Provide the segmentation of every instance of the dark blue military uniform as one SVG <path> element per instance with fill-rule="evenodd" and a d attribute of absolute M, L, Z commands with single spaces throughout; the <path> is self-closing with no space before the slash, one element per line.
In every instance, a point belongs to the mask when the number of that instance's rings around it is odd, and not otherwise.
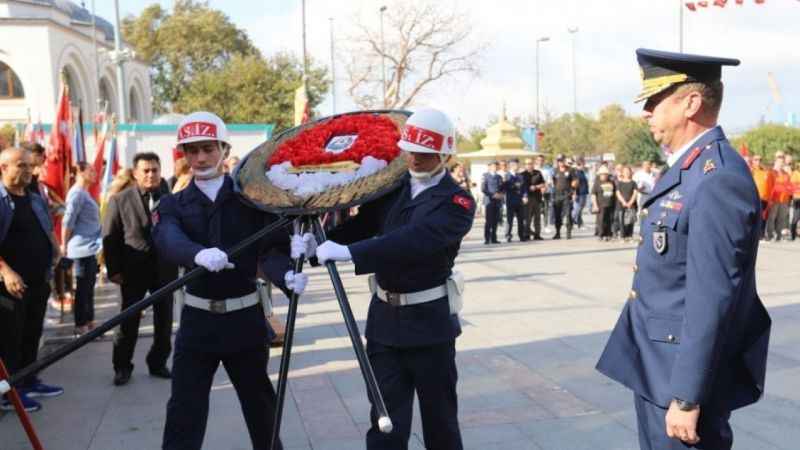
<path fill-rule="evenodd" d="M 457 417 L 455 339 L 461 332 L 458 316 L 450 313 L 448 297 L 421 304 L 408 306 L 393 306 L 373 296 L 369 310 L 366 329 L 367 351 L 395 429 L 388 436 L 378 430 L 375 408 L 371 413 L 372 427 L 367 434 L 367 449 L 372 450 L 406 449 L 411 429 L 414 391 L 419 398 L 426 449 L 459 450 L 462 446 Z M 428 188 L 412 200 L 409 180 L 392 193 L 373 203 L 362 206 L 358 215 L 328 236 L 331 241 L 348 244 L 357 274 L 375 273 L 378 285 L 390 293 L 412 293 L 444 285 L 450 275 L 463 238 L 472 226 L 475 205 L 473 199 L 446 174 L 438 185 Z"/>
<path fill-rule="evenodd" d="M 224 366 L 238 395 L 254 449 L 268 449 L 274 414 L 275 394 L 267 374 L 268 346 L 275 335 L 267 323 L 262 306 L 258 305 L 223 314 L 218 314 L 185 305 L 176 339 L 173 366 L 172 395 L 168 403 L 163 449 L 201 449 L 209 410 L 209 394 L 214 375 L 220 363 Z M 274 221 L 275 217 L 247 207 L 233 190 L 232 180 L 227 175 L 214 203 L 193 182 L 184 190 L 162 199 L 154 216 L 154 242 L 161 257 L 172 263 L 193 268 L 195 255 L 202 249 L 216 247 L 224 251 Z M 273 283 L 285 290 L 284 274 L 291 269 L 288 246 L 288 230 L 279 230 L 230 260 L 236 267 L 215 273 L 207 273 L 187 284 L 186 293 L 202 298 L 218 300 L 241 297 L 256 292 L 255 278 L 258 264 Z"/>
<path fill-rule="evenodd" d="M 502 178 L 499 174 L 486 172 L 483 177 L 481 188 L 483 195 L 483 203 L 485 207 L 485 220 L 484 231 L 485 243 L 497 243 L 497 229 L 502 208 L 502 200 L 494 197 L 495 194 L 502 193 L 504 188 L 504 183 Z"/>
<path fill-rule="evenodd" d="M 506 240 L 511 243 L 514 219 L 516 218 L 518 236 L 521 241 L 527 240 L 526 228 L 527 228 L 524 211 L 525 207 L 523 200 L 527 201 L 527 186 L 524 178 L 521 174 L 508 172 L 503 184 L 505 193 L 507 222 L 506 220 Z"/>
<path fill-rule="evenodd" d="M 770 326 L 770 319 L 756 292 L 755 270 L 760 224 L 760 205 L 756 188 L 747 165 L 726 139 L 721 129 L 717 127 L 704 134 L 660 179 L 643 207 L 642 238 L 637 255 L 632 291 L 598 364 L 598 370 L 635 391 L 642 449 L 687 448 L 666 436 L 664 420 L 665 410 L 674 398 L 701 405 L 701 414 L 698 433 L 702 439 L 696 448 L 717 450 L 730 448 L 732 437 L 728 420 L 731 410 L 756 402 L 763 393 Z"/>

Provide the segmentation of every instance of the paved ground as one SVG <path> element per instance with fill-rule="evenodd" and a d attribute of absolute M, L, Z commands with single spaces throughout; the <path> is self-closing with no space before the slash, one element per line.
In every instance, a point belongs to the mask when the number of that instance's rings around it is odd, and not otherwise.
<path fill-rule="evenodd" d="M 630 244 L 598 242 L 584 231 L 575 240 L 483 246 L 479 222 L 465 243 L 457 264 L 468 280 L 463 336 L 458 340 L 460 419 L 466 448 L 486 450 L 637 450 L 631 394 L 594 371 L 594 366 L 629 291 L 634 250 Z M 287 449 L 361 449 L 367 424 L 369 403 L 326 274 L 313 270 L 310 288 L 300 307 L 290 386 L 282 436 Z M 120 389 L 112 386 L 111 345 L 108 339 L 92 344 L 46 371 L 45 378 L 66 386 L 65 396 L 44 401 L 44 409 L 33 417 L 47 450 L 159 449 L 170 383 L 148 377 L 144 366 L 147 339 L 140 342 L 133 383 Z M 760 293 L 774 320 L 765 400 L 733 415 L 737 450 L 797 449 L 800 438 L 800 292 L 797 284 L 799 244 L 764 244 L 761 248 L 758 277 Z M 211 396 L 212 410 L 204 448 L 213 450 L 246 449 L 250 447 L 237 399 L 224 370 L 219 371 Z M 343 266 L 342 272 L 356 317 L 364 320 L 368 298 L 365 278 L 353 276 L 351 267 Z M 28 449 L 15 415 L 0 416 L 0 449 L 7 450 Z M 106 315 L 116 311 L 114 291 L 105 288 L 98 313 Z M 418 422 L 409 448 L 424 449 Z M 274 350 L 269 369 L 274 378 L 279 362 L 279 350 Z M 279 301 L 278 313 L 286 313 L 286 301 Z"/>

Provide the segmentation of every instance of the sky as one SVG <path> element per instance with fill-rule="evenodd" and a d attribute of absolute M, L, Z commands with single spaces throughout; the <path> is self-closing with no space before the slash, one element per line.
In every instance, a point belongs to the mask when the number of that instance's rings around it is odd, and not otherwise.
<path fill-rule="evenodd" d="M 800 116 L 800 33 L 800 0 L 768 0 L 761 6 L 750 0 L 739 6 L 730 0 L 725 8 L 712 6 L 691 13 L 681 0 L 438 0 L 443 7 L 457 10 L 467 16 L 472 28 L 470 44 L 487 46 L 480 59 L 479 76 L 460 76 L 433 86 L 420 96 L 414 105 L 440 108 L 452 116 L 461 130 L 483 125 L 499 115 L 504 103 L 509 116 L 534 116 L 536 109 L 536 39 L 547 36 L 550 40 L 539 45 L 540 109 L 556 115 L 574 112 L 572 50 L 574 37 L 577 83 L 577 112 L 596 115 L 601 108 L 615 102 L 632 114 L 639 114 L 642 105 L 632 103 L 641 85 L 634 50 L 640 47 L 674 51 L 679 49 L 680 12 L 683 8 L 683 52 L 737 58 L 743 64 L 722 69 L 726 88 L 720 122 L 729 134 L 738 134 L 758 124 L 761 119 L 783 123 L 791 111 Z M 281 50 L 302 54 L 301 0 L 209 0 L 210 7 L 223 10 L 238 27 L 244 29 L 266 56 Z M 324 64 L 330 65 L 330 21 L 332 17 L 336 47 L 342 48 L 342 42 L 351 32 L 355 17 L 378 28 L 380 6 L 387 5 L 387 19 L 395 5 L 417 0 L 306 0 L 308 50 L 311 57 Z M 346 95 L 344 56 L 336 54 L 337 113 L 356 108 Z M 136 14 L 156 0 L 119 0 L 121 15 Z M 97 1 L 97 14 L 113 21 L 113 2 Z M 776 102 L 768 81 L 768 73 L 772 73 L 781 96 Z M 333 113 L 330 97 L 317 108 L 322 115 Z M 170 8 L 173 0 L 159 0 L 163 7 Z M 577 27 L 579 31 L 572 35 L 566 30 Z"/>

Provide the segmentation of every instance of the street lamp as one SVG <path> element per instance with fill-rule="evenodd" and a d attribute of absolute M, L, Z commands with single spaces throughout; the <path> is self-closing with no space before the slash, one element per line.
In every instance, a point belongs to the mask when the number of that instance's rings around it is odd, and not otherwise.
<path fill-rule="evenodd" d="M 334 19 L 329 17 L 330 27 L 330 46 L 331 68 L 331 76 L 332 86 L 331 90 L 332 94 L 332 112 L 335 116 L 336 112 L 336 73 L 335 64 L 334 31 Z"/>
<path fill-rule="evenodd" d="M 380 36 L 381 58 L 381 70 L 383 107 L 386 108 L 386 89 L 385 66 L 385 60 L 384 56 L 385 52 L 384 37 L 383 16 L 385 11 L 388 9 L 386 5 L 380 7 L 379 11 L 380 13 Z"/>
<path fill-rule="evenodd" d="M 540 84 L 539 53 L 540 43 L 549 41 L 551 39 L 548 37 L 541 37 L 536 40 L 536 99 L 536 125 L 538 130 L 540 122 L 540 99 L 539 101 L 540 92 L 539 88 Z"/>
<path fill-rule="evenodd" d="M 577 80 L 576 57 L 576 34 L 580 29 L 577 27 L 571 27 L 567 30 L 572 36 L 572 54 L 573 88 L 573 113 L 577 115 Z"/>

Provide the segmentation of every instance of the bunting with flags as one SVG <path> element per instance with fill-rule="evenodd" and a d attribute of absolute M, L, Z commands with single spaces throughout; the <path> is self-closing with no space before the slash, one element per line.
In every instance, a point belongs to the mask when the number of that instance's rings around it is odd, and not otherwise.
<path fill-rule="evenodd" d="M 50 144 L 46 152 L 42 181 L 49 189 L 51 194 L 56 201 L 63 203 L 69 186 L 69 173 L 72 162 L 72 152 L 70 138 L 70 131 L 71 113 L 68 88 L 62 77 L 58 106 L 56 110 L 56 116 L 53 122 L 50 138 Z"/>
<path fill-rule="evenodd" d="M 693 12 L 698 11 L 698 8 L 709 8 L 709 1 L 686 1 L 685 4 L 686 8 Z M 729 0 L 714 0 L 712 5 L 717 7 L 724 8 L 727 4 Z M 754 0 L 754 4 L 761 5 L 765 4 L 766 0 Z M 744 0 L 735 0 L 735 4 L 739 6 L 744 5 Z"/>

